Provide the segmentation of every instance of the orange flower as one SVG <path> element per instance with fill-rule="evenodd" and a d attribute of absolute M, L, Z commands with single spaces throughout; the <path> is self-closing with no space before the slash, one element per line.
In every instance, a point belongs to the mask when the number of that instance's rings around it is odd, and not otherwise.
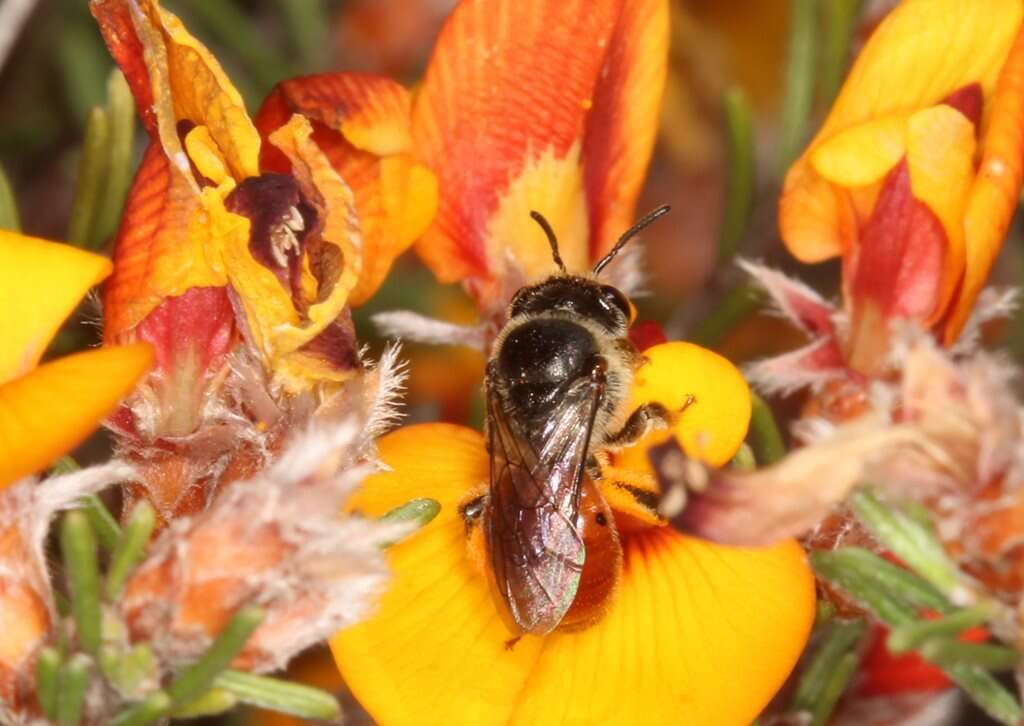
<path fill-rule="evenodd" d="M 671 431 L 651 433 L 642 443 L 606 459 L 602 479 L 584 494 L 581 512 L 598 524 L 611 518 L 612 544 L 598 549 L 589 543 L 579 593 L 561 627 L 549 636 L 526 635 L 514 642 L 490 591 L 481 530 L 463 517 L 462 507 L 486 491 L 490 463 L 481 434 L 442 423 L 408 427 L 382 438 L 379 451 L 388 471 L 369 478 L 349 507 L 376 517 L 417 496 L 440 501 L 442 513 L 424 529 L 388 551 L 395 577 L 375 617 L 335 636 L 331 646 L 343 675 L 358 700 L 382 723 L 552 723 L 571 718 L 598 723 L 640 713 L 658 723 L 750 723 L 785 680 L 802 649 L 814 614 L 814 586 L 800 546 L 791 541 L 760 550 L 720 547 L 671 530 L 652 507 L 658 493 L 645 453 L 655 443 L 671 435 L 692 455 L 719 467 L 729 461 L 745 437 L 750 415 L 750 390 L 728 360 L 696 346 L 675 341 L 650 348 L 633 384 L 631 406 L 655 400 L 676 411 L 696 397 Z M 517 286 L 554 272 L 550 247 L 528 212 L 536 208 L 552 222 L 568 269 L 586 270 L 633 221 L 633 207 L 653 143 L 667 50 L 667 3 L 660 0 L 582 2 L 466 0 L 458 5 L 441 34 L 413 111 L 414 149 L 439 178 L 439 214 L 416 249 L 440 279 L 465 282 L 490 324 L 505 320 L 504 304 Z"/>
<path fill-rule="evenodd" d="M 488 459 L 482 435 L 464 428 L 437 423 L 404 428 L 380 440 L 381 458 L 390 470 L 370 478 L 349 506 L 378 516 L 414 497 L 432 497 L 442 504 L 441 514 L 424 529 L 388 552 L 395 577 L 375 617 L 337 635 L 331 645 L 343 675 L 362 705 L 381 723 L 554 723 L 571 717 L 585 723 L 603 723 L 642 713 L 651 723 L 750 723 L 779 688 L 801 652 L 813 618 L 815 588 L 800 547 L 792 541 L 758 550 L 719 546 L 678 533 L 641 503 L 612 476 L 598 484 L 619 529 L 623 554 L 620 572 L 601 573 L 616 579 L 612 595 L 594 625 L 559 630 L 547 637 L 525 636 L 515 644 L 491 596 L 477 537 L 468 532 L 460 507 L 477 496 L 488 476 Z M 690 454 L 717 465 L 728 461 L 745 436 L 750 409 L 749 393 L 739 372 L 718 355 L 685 343 L 667 343 L 647 351 L 651 358 L 693 384 L 697 402 L 687 410 L 674 434 Z M 633 402 L 657 398 L 671 404 L 679 386 L 652 376 L 639 381 Z"/>
<path fill-rule="evenodd" d="M 442 282 L 463 281 L 488 314 L 501 308 L 518 286 L 555 271 L 545 236 L 529 216 L 530 209 L 543 213 L 558 236 L 562 256 L 570 270 L 583 270 L 607 251 L 619 234 L 634 222 L 635 204 L 654 144 L 667 64 L 668 6 L 659 0 L 574 0 L 567 2 L 532 0 L 517 3 L 463 2 L 456 8 L 439 37 L 413 111 L 412 135 L 414 151 L 439 178 L 439 213 L 415 249 Z"/>
<path fill-rule="evenodd" d="M 780 225 L 785 244 L 801 261 L 814 262 L 842 255 L 845 305 L 852 323 L 844 354 L 853 369 L 872 374 L 881 366 L 889 345 L 885 330 L 893 318 L 911 319 L 931 328 L 949 345 L 961 332 L 1002 243 L 1020 194 L 1024 143 L 1024 9 L 1018 0 L 966 3 L 955 0 L 906 0 L 887 16 L 864 46 L 820 132 L 789 171 L 780 204 Z"/>
<path fill-rule="evenodd" d="M 79 353 L 39 366 L 39 361 L 62 322 L 75 308 L 87 291 L 111 272 L 109 260 L 68 246 L 0 230 L 0 327 L 5 335 L 0 351 L 0 489 L 48 465 L 82 441 L 134 386 L 153 363 L 153 351 L 145 344 L 105 348 Z"/>

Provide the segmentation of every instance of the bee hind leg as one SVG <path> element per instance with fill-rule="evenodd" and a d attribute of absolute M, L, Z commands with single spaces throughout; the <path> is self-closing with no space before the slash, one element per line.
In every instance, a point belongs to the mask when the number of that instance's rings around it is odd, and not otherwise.
<path fill-rule="evenodd" d="M 458 509 L 460 514 L 464 521 L 467 535 L 470 535 L 474 527 L 478 525 L 483 514 L 486 503 L 487 495 L 482 493 L 481 495 L 468 500 L 461 504 Z"/>
<path fill-rule="evenodd" d="M 606 440 L 605 445 L 614 448 L 630 446 L 638 441 L 652 430 L 669 428 L 677 421 L 679 416 L 697 401 L 693 395 L 688 395 L 680 410 L 672 411 L 662 404 L 657 402 L 650 402 L 642 405 L 632 412 L 620 430 L 612 435 Z"/>

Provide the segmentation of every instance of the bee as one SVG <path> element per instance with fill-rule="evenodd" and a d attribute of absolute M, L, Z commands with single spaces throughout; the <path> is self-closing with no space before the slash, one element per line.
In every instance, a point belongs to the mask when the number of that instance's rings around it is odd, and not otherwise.
<path fill-rule="evenodd" d="M 624 233 L 589 274 L 569 274 L 560 256 L 556 236 L 546 219 L 536 211 L 530 213 L 547 236 L 558 272 L 538 283 L 521 288 L 510 301 L 507 322 L 495 340 L 485 376 L 486 436 L 491 461 L 488 494 L 462 507 L 468 523 L 480 519 L 496 604 L 514 633 L 544 635 L 559 627 L 593 620 L 594 607 L 611 593 L 621 561 L 621 549 L 607 503 L 593 483 L 602 475 L 595 451 L 632 444 L 654 426 L 667 425 L 673 417 L 660 403 L 647 404 L 632 412 L 626 411 L 634 372 L 645 360 L 627 336 L 633 310 L 627 296 L 614 286 L 600 282 L 600 273 L 641 230 L 669 211 L 668 205 L 652 211 Z"/>

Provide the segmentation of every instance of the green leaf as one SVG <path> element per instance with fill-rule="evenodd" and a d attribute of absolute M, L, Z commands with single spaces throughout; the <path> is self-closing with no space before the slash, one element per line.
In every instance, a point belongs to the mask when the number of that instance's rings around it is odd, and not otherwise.
<path fill-rule="evenodd" d="M 38 654 L 35 671 L 36 679 L 36 689 L 37 697 L 44 714 L 48 720 L 53 721 L 57 719 L 61 657 L 58 651 L 51 647 L 44 647 Z"/>
<path fill-rule="evenodd" d="M 746 231 L 753 206 L 756 178 L 753 131 L 750 106 L 741 88 L 733 87 L 724 94 L 723 103 L 727 134 L 727 156 L 728 157 L 726 199 L 719 239 L 719 265 L 724 264 L 732 260 Z"/>
<path fill-rule="evenodd" d="M 305 685 L 237 671 L 226 671 L 216 679 L 217 686 L 229 690 L 242 702 L 254 706 L 284 713 L 304 719 L 333 720 L 340 716 L 340 708 L 335 697 L 325 691 Z"/>
<path fill-rule="evenodd" d="M 81 721 L 85 699 L 92 673 L 92 660 L 87 656 L 80 653 L 73 656 L 61 667 L 59 675 L 59 691 L 57 709 L 57 723 L 61 726 L 77 726 Z"/>
<path fill-rule="evenodd" d="M 8 177 L 5 172 L 2 166 L 0 166 L 0 229 L 16 232 L 20 232 L 21 228 L 16 199 Z"/>
<path fill-rule="evenodd" d="M 115 601 L 131 571 L 144 557 L 150 536 L 156 524 L 157 516 L 153 506 L 143 499 L 135 506 L 123 531 L 122 535 L 114 549 L 107 575 L 105 594 L 109 601 Z"/>
<path fill-rule="evenodd" d="M 807 141 L 814 86 L 817 69 L 815 39 L 817 31 L 816 13 L 818 0 L 790 0 L 790 22 L 785 78 L 785 87 L 780 127 L 779 152 L 779 173 L 784 176 L 790 164 L 797 158 Z"/>
<path fill-rule="evenodd" d="M 109 142 L 110 121 L 104 108 L 94 107 L 88 117 L 78 170 L 67 235 L 68 242 L 75 246 L 91 250 L 94 246 L 93 231 L 99 208 L 108 166 L 107 146 Z"/>
<path fill-rule="evenodd" d="M 826 722 L 856 669 L 860 659 L 855 650 L 866 628 L 864 620 L 836 621 L 828 627 L 828 631 L 810 663 L 802 675 L 793 701 L 792 710 L 812 714 L 811 726 L 820 726 Z"/>
<path fill-rule="evenodd" d="M 63 560 L 72 598 L 71 604 L 79 641 L 83 650 L 91 655 L 97 654 L 101 641 L 101 620 L 102 614 L 99 593 L 99 571 L 96 538 L 88 518 L 83 512 L 75 510 L 65 514 L 60 537 Z"/>

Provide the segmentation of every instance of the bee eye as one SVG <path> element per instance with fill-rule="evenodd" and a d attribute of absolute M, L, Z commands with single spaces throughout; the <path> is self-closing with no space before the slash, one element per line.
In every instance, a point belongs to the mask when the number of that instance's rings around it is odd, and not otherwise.
<path fill-rule="evenodd" d="M 634 309 L 627 297 L 621 291 L 614 287 L 609 285 L 603 285 L 602 292 L 606 300 L 620 310 L 627 321 L 632 322 Z"/>

